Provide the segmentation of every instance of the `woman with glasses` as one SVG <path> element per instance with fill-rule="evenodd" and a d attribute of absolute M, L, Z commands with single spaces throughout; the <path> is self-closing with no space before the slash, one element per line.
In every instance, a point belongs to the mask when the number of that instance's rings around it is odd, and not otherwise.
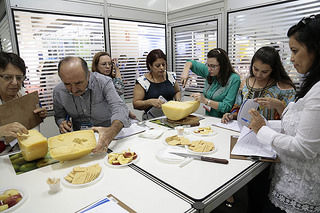
<path fill-rule="evenodd" d="M 205 107 L 206 111 L 206 115 L 217 117 L 222 117 L 224 113 L 229 112 L 234 104 L 235 100 L 240 84 L 240 78 L 238 74 L 236 74 L 232 67 L 226 52 L 220 48 L 216 48 L 209 51 L 207 55 L 207 65 L 193 60 L 189 60 L 185 63 L 183 71 L 181 75 L 181 83 L 184 88 L 189 78 L 189 70 L 202 77 L 206 79 L 205 86 L 202 94 L 198 93 L 193 93 L 191 96 L 195 99 L 206 105 Z"/>
<path fill-rule="evenodd" d="M 121 75 L 117 58 L 111 59 L 111 57 L 109 53 L 105 52 L 99 52 L 94 55 L 92 63 L 92 72 L 98 72 L 101 74 L 108 76 L 112 79 L 113 83 L 118 94 L 125 103 L 124 93 L 125 89 L 125 85 L 123 83 Z M 129 117 L 136 120 L 136 116 L 133 112 L 129 111 Z"/>
<path fill-rule="evenodd" d="M 11 100 L 18 98 L 24 95 L 24 91 L 22 89 L 22 84 L 25 78 L 26 71 L 26 67 L 24 61 L 17 54 L 11 53 L 1 52 L 0 55 L 0 105 Z M 28 130 L 21 124 L 17 122 L 13 122 L 2 126 L 0 126 L 0 139 L 1 147 L 3 147 L 3 142 L 5 142 L 5 137 L 17 137 L 17 134 L 28 133 Z M 45 108 L 38 108 L 34 110 L 34 113 L 38 113 L 41 118 L 45 118 L 47 113 Z"/>
<path fill-rule="evenodd" d="M 291 61 L 298 72 L 304 75 L 302 85 L 296 96 L 295 102 L 289 103 L 282 113 L 281 127 L 282 127 L 281 133 L 277 132 L 266 126 L 266 123 L 257 110 L 251 109 L 249 112 L 252 117 L 249 127 L 256 133 L 259 143 L 271 145 L 278 155 L 281 162 L 274 165 L 274 170 L 269 195 L 270 201 L 263 212 L 288 212 L 292 213 L 313 212 L 320 212 L 320 130 L 320 49 L 320 14 L 303 19 L 297 24 L 293 26 L 288 30 L 289 44 L 291 51 Z"/>
<path fill-rule="evenodd" d="M 222 123 L 226 123 L 233 119 L 237 119 L 238 110 L 243 102 L 248 99 L 255 99 L 259 104 L 259 112 L 268 120 L 275 120 L 280 119 L 280 115 L 289 102 L 294 101 L 295 93 L 295 86 L 282 65 L 280 57 L 277 50 L 273 47 L 265 46 L 258 49 L 251 60 L 250 71 L 250 76 L 242 82 L 239 93 L 237 96 L 234 107 L 231 111 L 233 113 L 225 113 L 222 118 Z"/>

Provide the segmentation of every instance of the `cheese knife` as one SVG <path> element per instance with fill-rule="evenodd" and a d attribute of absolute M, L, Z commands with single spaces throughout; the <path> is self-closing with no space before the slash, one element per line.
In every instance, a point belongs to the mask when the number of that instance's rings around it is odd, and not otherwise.
<path fill-rule="evenodd" d="M 169 152 L 169 153 L 174 154 L 179 156 L 192 158 L 198 160 L 210 162 L 215 163 L 228 164 L 228 160 L 224 159 L 215 158 L 211 157 L 207 157 L 203 156 L 190 154 L 182 153 L 173 152 Z"/>

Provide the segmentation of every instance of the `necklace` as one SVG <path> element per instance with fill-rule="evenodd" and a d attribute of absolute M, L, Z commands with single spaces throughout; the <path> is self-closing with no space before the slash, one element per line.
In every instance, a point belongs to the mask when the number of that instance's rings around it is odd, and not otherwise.
<path fill-rule="evenodd" d="M 254 90 L 254 86 L 256 81 L 256 79 L 255 77 L 252 87 L 249 86 L 248 89 L 249 87 L 249 93 L 248 98 L 253 99 L 255 98 L 262 97 L 264 96 L 265 90 L 267 87 L 269 83 L 270 79 L 270 77 L 268 80 L 266 84 L 262 89 L 258 89 Z M 248 86 L 249 84 L 249 79 L 248 81 Z"/>
<path fill-rule="evenodd" d="M 151 71 L 150 73 L 151 77 L 154 83 L 160 83 L 164 81 L 159 82 L 161 81 L 159 81 L 157 82 L 152 73 Z M 166 79 L 164 78 L 162 74 L 163 81 L 164 80 Z"/>

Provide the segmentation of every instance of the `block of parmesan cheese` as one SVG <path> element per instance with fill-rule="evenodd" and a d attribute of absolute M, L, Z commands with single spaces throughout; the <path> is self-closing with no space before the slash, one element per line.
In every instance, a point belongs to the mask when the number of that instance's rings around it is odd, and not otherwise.
<path fill-rule="evenodd" d="M 174 101 L 170 101 L 162 105 L 162 110 L 168 119 L 173 120 L 180 120 L 186 117 L 197 110 L 199 107 L 200 106 L 200 102 L 198 101 L 188 101 L 182 102 Z"/>
<path fill-rule="evenodd" d="M 47 138 L 43 136 L 40 132 L 34 129 L 30 130 L 29 129 L 29 133 L 18 136 L 18 141 L 23 157 L 26 161 L 31 161 L 37 159 L 42 158 L 46 155 L 48 151 L 48 147 Z"/>
<path fill-rule="evenodd" d="M 52 158 L 61 161 L 65 161 L 77 159 L 86 155 L 90 153 L 96 146 L 96 139 L 93 130 L 79 130 L 81 131 L 77 131 L 66 133 L 52 137 L 48 138 L 48 141 L 49 151 Z"/>

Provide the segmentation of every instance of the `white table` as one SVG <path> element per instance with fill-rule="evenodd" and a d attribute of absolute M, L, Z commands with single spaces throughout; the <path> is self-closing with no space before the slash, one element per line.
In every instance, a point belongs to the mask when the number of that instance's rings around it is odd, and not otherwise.
<path fill-rule="evenodd" d="M 66 162 L 62 165 L 59 163 L 28 172 L 20 175 L 15 175 L 13 168 L 10 164 L 8 157 L 0 157 L 0 189 L 4 187 L 10 186 L 18 188 L 22 187 L 28 196 L 26 202 L 21 205 L 15 212 L 50 213 L 62 213 L 74 212 L 87 205 L 111 193 L 131 208 L 138 212 L 184 212 L 191 208 L 190 204 L 158 185 L 146 178 L 129 167 L 113 168 L 106 166 L 103 162 L 102 156 L 96 157 L 87 156 L 81 159 L 70 162 Z M 62 190 L 55 194 L 49 193 L 49 189 L 46 181 L 48 177 L 58 177 L 62 178 L 68 171 L 76 165 L 97 162 L 103 167 L 104 174 L 103 178 L 95 184 L 84 188 L 71 188 L 61 184 Z"/>
<path fill-rule="evenodd" d="M 216 207 L 267 167 L 268 163 L 261 163 L 245 160 L 230 159 L 230 139 L 231 135 L 239 135 L 239 133 L 213 126 L 211 128 L 219 134 L 208 137 L 200 137 L 198 138 L 214 142 L 217 148 L 217 152 L 206 156 L 228 159 L 229 163 L 227 165 L 194 160 L 184 167 L 180 168 L 178 164 L 168 163 L 155 158 L 158 151 L 166 147 L 165 138 L 175 134 L 175 131 L 158 125 L 153 123 L 148 123 L 149 126 L 156 128 L 161 128 L 166 131 L 161 137 L 155 140 L 142 138 L 138 136 L 135 136 L 118 141 L 109 147 L 114 151 L 121 151 L 129 147 L 133 150 L 139 152 L 141 159 L 135 165 L 141 168 L 140 172 L 152 179 L 156 178 L 168 187 L 174 189 L 183 196 L 192 200 L 199 205 L 198 209 L 209 211 Z M 209 126 L 213 123 L 220 122 L 221 119 L 205 116 L 205 119 L 200 121 L 200 126 Z"/>
<path fill-rule="evenodd" d="M 105 155 L 95 156 L 89 156 L 73 161 L 52 165 L 19 175 L 15 174 L 8 157 L 0 157 L 0 188 L 5 186 L 22 187 L 28 194 L 27 201 L 15 212 L 73 212 L 111 193 L 137 212 L 195 212 L 198 208 L 199 212 L 208 212 L 216 207 L 231 195 L 243 186 L 264 169 L 269 164 L 242 160 L 229 159 L 230 150 L 230 136 L 240 134 L 235 132 L 215 127 L 211 127 L 219 133 L 213 137 L 203 138 L 213 141 L 217 147 L 217 151 L 209 156 L 228 159 L 230 163 L 226 165 L 194 160 L 182 168 L 175 163 L 167 163 L 156 158 L 156 153 L 167 146 L 164 141 L 167 136 L 174 134 L 173 130 L 148 122 L 149 126 L 165 130 L 164 134 L 159 138 L 154 140 L 142 138 L 137 135 L 122 139 L 111 143 L 109 148 L 117 152 L 129 148 L 141 157 L 134 165 L 129 167 L 113 168 L 107 166 L 102 162 Z M 48 186 L 46 182 L 48 177 L 62 177 L 74 166 L 88 163 L 92 164 L 97 162 L 103 167 L 104 175 L 103 179 L 93 185 L 83 188 L 72 188 L 62 185 L 62 191 L 55 194 L 48 193 Z M 207 126 L 221 121 L 218 118 L 206 117 L 200 121 L 201 126 Z"/>

